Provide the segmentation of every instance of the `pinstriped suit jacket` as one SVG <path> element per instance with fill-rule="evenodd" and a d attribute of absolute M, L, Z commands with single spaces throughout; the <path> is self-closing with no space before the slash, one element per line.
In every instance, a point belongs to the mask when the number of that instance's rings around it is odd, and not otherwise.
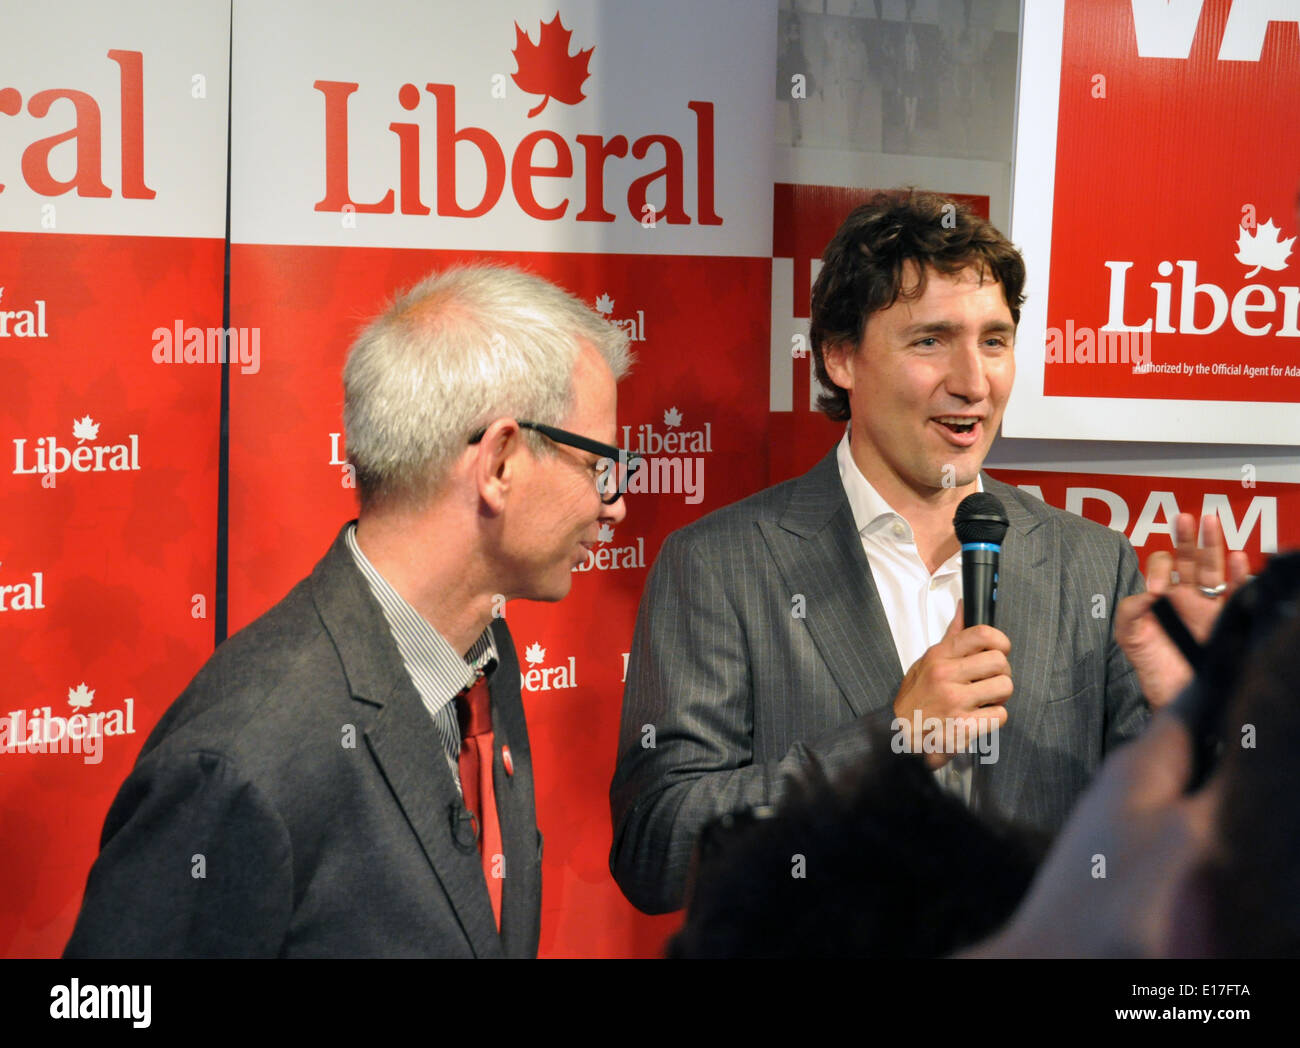
<path fill-rule="evenodd" d="M 873 722 L 886 727 L 904 674 L 843 487 L 833 449 L 812 471 L 701 518 L 667 538 L 654 565 L 640 606 L 627 677 L 616 771 L 611 785 L 612 873 L 629 900 L 648 913 L 680 908 L 692 850 L 699 831 L 711 817 L 748 805 L 776 803 L 812 763 L 834 776 L 865 755 Z M 1144 587 L 1135 552 L 1123 536 L 985 476 L 983 489 L 1001 499 L 1010 521 L 1000 559 L 998 627 L 1008 635 L 1014 691 L 995 764 L 976 764 L 974 806 L 1050 832 L 1057 830 L 1107 752 L 1142 729 L 1149 713 L 1132 669 L 1113 639 L 1112 615 L 1118 601 Z"/>

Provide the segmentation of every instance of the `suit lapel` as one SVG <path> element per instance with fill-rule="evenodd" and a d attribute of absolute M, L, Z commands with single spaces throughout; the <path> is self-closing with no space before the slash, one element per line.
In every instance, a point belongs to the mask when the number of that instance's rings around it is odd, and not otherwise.
<path fill-rule="evenodd" d="M 1010 664 L 1015 691 L 1007 703 L 1008 721 L 999 738 L 998 759 L 990 764 L 975 764 L 974 805 L 978 811 L 989 805 L 1005 815 L 1021 809 L 1020 799 L 1025 789 L 1033 742 L 1047 697 L 1056 637 L 1059 629 L 1060 595 L 1054 570 L 1056 530 L 1044 526 L 1047 517 L 1033 514 L 1014 489 L 984 475 L 984 490 L 1000 498 L 1010 521 L 999 559 L 998 598 L 995 625 L 1011 639 Z"/>
<path fill-rule="evenodd" d="M 853 712 L 859 716 L 890 706 L 903 676 L 889 624 L 886 619 L 840 477 L 834 446 L 819 464 L 797 481 L 779 523 L 759 522 L 764 539 L 791 593 L 803 593 L 806 598 L 806 624 L 821 655 Z"/>
<path fill-rule="evenodd" d="M 382 611 L 352 559 L 342 533 L 312 575 L 314 601 L 342 661 L 354 699 L 374 709 L 364 730 L 370 751 L 418 841 L 476 956 L 501 956 L 501 944 L 484 881 L 477 847 L 458 847 L 451 830 L 452 816 L 461 802 L 436 729 L 405 669 Z"/>

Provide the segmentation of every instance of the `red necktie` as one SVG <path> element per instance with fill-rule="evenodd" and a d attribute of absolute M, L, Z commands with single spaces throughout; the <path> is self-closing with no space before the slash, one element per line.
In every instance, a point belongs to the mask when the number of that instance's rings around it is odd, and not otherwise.
<path fill-rule="evenodd" d="M 493 780 L 493 733 L 487 677 L 481 675 L 473 686 L 456 697 L 457 712 L 462 740 L 458 760 L 464 802 L 474 816 L 479 828 L 478 841 L 484 875 L 498 930 L 501 922 L 502 880 L 506 871 Z"/>

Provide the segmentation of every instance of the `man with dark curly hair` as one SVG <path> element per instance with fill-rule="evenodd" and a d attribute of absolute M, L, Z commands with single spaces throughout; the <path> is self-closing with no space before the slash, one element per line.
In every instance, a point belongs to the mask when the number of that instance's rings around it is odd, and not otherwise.
<path fill-rule="evenodd" d="M 1123 535 L 1058 509 L 980 473 L 1011 392 L 1026 267 L 1018 251 L 988 222 L 939 195 L 908 191 L 878 196 L 849 215 L 827 248 L 813 292 L 810 334 L 824 413 L 847 424 L 844 436 L 811 471 L 695 521 L 667 538 L 647 582 L 630 657 L 611 807 L 614 831 L 610 868 L 628 899 L 647 913 L 679 908 L 697 836 L 709 819 L 748 806 L 777 804 L 815 767 L 829 779 L 856 766 L 884 728 L 896 749 L 921 752 L 942 786 L 972 808 L 1049 834 L 1059 828 L 1105 754 L 1143 729 L 1151 706 L 1168 702 L 1173 674 L 1145 603 L 1119 622 L 1125 651 L 1116 640 L 1116 609 L 1144 587 L 1136 556 Z M 1010 523 L 1001 550 L 997 625 L 961 626 L 961 553 L 952 518 L 963 498 L 981 490 L 1000 499 Z M 1224 579 L 1221 543 L 1180 584 L 1213 586 Z M 1179 521 L 1179 542 L 1194 549 L 1193 520 Z"/>

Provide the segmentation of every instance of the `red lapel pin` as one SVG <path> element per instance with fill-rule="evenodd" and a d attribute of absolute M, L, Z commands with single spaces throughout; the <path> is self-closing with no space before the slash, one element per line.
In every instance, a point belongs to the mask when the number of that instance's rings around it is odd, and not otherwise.
<path fill-rule="evenodd" d="M 502 751 L 502 759 L 505 770 L 508 776 L 513 776 L 514 772 L 513 762 L 509 746 L 503 744 Z"/>

